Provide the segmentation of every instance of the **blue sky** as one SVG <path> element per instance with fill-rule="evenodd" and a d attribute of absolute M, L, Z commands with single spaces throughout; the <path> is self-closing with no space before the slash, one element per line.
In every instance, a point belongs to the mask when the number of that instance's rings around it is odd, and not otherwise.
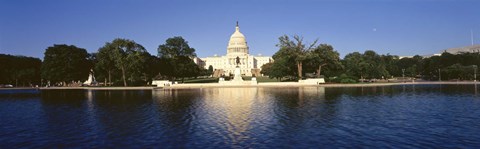
<path fill-rule="evenodd" d="M 239 21 L 241 31 L 246 36 L 251 54 L 273 55 L 277 50 L 278 36 L 299 34 L 310 43 L 317 39 L 322 43 L 331 44 L 342 56 L 355 51 L 374 50 L 381 54 L 406 55 L 420 55 L 437 53 L 443 49 L 471 45 L 470 32 L 473 31 L 475 44 L 480 44 L 480 1 L 468 0 L 368 0 L 364 1 L 356 0 L 315 1 L 283 0 L 268 1 L 254 0 L 239 1 L 227 0 L 209 1 L 188 0 L 165 1 L 139 0 L 0 0 L 0 53 L 31 56 L 43 58 L 44 49 L 55 44 L 72 44 L 92 52 L 115 38 L 124 38 L 131 39 L 142 45 L 153 55 L 157 55 L 157 47 L 170 37 L 183 36 L 200 57 L 225 54 L 228 41 L 234 30 L 235 22 Z"/>

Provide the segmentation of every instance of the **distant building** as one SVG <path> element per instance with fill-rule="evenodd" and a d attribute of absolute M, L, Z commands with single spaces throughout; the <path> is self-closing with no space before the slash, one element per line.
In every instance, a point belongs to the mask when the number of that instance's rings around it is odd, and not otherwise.
<path fill-rule="evenodd" d="M 398 58 L 400 59 L 407 58 L 413 58 L 415 56 L 399 56 Z"/>
<path fill-rule="evenodd" d="M 237 65 L 237 56 L 239 59 L 239 63 L 238 65 L 241 69 L 241 74 L 246 76 L 250 76 L 254 75 L 256 76 L 260 76 L 261 66 L 268 63 L 273 61 L 272 57 L 259 55 L 257 56 L 249 55 L 249 48 L 246 41 L 245 36 L 241 33 L 237 22 L 236 26 L 235 31 L 231 36 L 227 48 L 227 55 L 221 56 L 215 55 L 211 57 L 199 58 L 195 58 L 193 59 L 196 64 L 207 69 L 212 66 L 214 70 L 214 76 L 226 75 L 227 76 L 234 73 L 235 68 Z"/>
<path fill-rule="evenodd" d="M 446 52 L 451 54 L 468 53 L 475 53 L 480 52 L 480 45 L 473 45 L 471 46 L 462 47 L 456 48 L 451 48 L 440 51 L 440 53 L 427 55 L 421 55 L 422 57 L 427 58 L 434 56 L 441 56 L 442 53 Z M 413 58 L 413 56 L 399 56 L 399 59 L 406 58 Z"/>
<path fill-rule="evenodd" d="M 441 52 L 441 53 L 446 52 L 453 54 L 464 53 L 473 53 L 480 52 L 480 45 L 471 45 L 473 46 L 469 46 L 457 48 L 453 48 L 447 49 Z"/>

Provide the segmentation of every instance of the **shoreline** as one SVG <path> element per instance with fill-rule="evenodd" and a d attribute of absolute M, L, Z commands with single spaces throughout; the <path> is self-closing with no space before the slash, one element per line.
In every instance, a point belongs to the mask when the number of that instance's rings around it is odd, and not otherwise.
<path fill-rule="evenodd" d="M 431 81 L 427 82 L 423 82 L 387 83 L 368 83 L 346 84 L 335 83 L 329 84 L 328 83 L 319 85 L 311 84 L 303 84 L 296 82 L 270 82 L 260 83 L 252 85 L 238 84 L 230 84 L 208 83 L 196 83 L 180 84 L 176 84 L 172 86 L 162 87 L 149 86 L 135 87 L 46 87 L 32 88 L 28 87 L 10 88 L 0 88 L 0 90 L 25 90 L 29 89 L 50 90 L 152 90 L 175 89 L 184 89 L 207 88 L 241 88 L 264 87 L 284 88 L 293 87 L 370 87 L 381 86 L 404 85 L 439 85 L 443 84 L 448 85 L 459 85 L 478 84 L 478 82 L 461 82 L 463 81 L 455 82 L 444 81 L 438 82 Z"/>
<path fill-rule="evenodd" d="M 313 84 L 303 84 L 296 82 L 285 82 L 259 83 L 255 85 L 238 85 L 232 84 L 228 85 L 222 84 L 224 85 L 213 83 L 202 83 L 194 84 L 196 83 L 186 84 L 178 84 L 173 86 L 161 88 L 164 89 L 182 89 L 205 88 L 241 88 L 246 87 L 244 88 L 255 87 L 269 87 L 278 88 L 301 87 L 371 87 L 382 86 L 405 85 L 443 85 L 441 84 L 448 85 L 452 85 L 459 84 L 457 85 L 479 84 L 476 82 L 453 82 L 443 81 L 441 82 L 410 82 L 400 83 L 402 82 L 396 83 L 368 83 L 346 84 L 334 83 L 330 84 L 326 83 L 327 84 L 321 84 L 317 85 Z"/>

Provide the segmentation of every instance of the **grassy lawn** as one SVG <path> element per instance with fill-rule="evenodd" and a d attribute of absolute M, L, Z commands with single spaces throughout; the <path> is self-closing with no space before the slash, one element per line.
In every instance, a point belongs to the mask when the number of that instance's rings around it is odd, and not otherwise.
<path fill-rule="evenodd" d="M 279 82 L 278 80 L 273 78 L 274 79 L 270 79 L 269 77 L 256 77 L 258 83 L 259 82 Z M 241 78 L 243 78 L 243 79 L 247 81 L 247 80 L 250 81 L 252 77 L 245 76 Z"/>
<path fill-rule="evenodd" d="M 191 78 L 193 79 L 186 79 L 185 78 L 184 83 L 216 83 L 218 82 L 218 78 L 199 78 L 195 79 Z M 267 77 L 256 77 L 258 83 L 259 82 L 279 82 L 279 81 L 275 79 L 271 79 Z M 245 76 L 241 78 L 246 81 L 250 81 L 252 77 Z M 181 80 L 175 80 L 179 83 L 181 83 Z"/>
<path fill-rule="evenodd" d="M 184 82 L 185 83 L 216 83 L 218 82 L 218 78 L 198 78 L 196 79 L 187 79 L 189 80 L 185 79 Z M 181 80 L 177 80 L 178 83 L 181 83 Z"/>
<path fill-rule="evenodd" d="M 195 79 L 191 78 L 193 79 L 186 79 L 185 78 L 184 83 L 218 83 L 218 78 L 199 78 Z M 272 79 L 268 77 L 256 77 L 258 83 L 259 82 L 281 82 L 276 79 Z M 248 76 L 244 76 L 242 77 L 244 81 L 250 81 L 252 77 Z M 181 83 L 181 80 L 177 80 L 178 83 Z M 281 81 L 283 82 L 287 79 L 285 78 Z"/>

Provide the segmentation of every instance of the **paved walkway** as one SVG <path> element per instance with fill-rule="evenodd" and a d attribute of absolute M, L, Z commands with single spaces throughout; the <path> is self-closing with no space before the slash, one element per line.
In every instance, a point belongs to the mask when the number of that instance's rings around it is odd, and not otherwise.
<path fill-rule="evenodd" d="M 59 89 L 74 89 L 97 90 L 142 90 L 165 89 L 173 89 L 196 88 L 207 88 L 230 87 L 300 87 L 304 86 L 315 87 L 358 87 L 379 86 L 402 85 L 407 85 L 438 84 L 478 84 L 478 82 L 463 82 L 465 81 L 452 82 L 444 81 L 440 82 L 434 81 L 436 82 L 417 82 L 395 83 L 369 83 L 347 84 L 341 84 L 337 83 L 333 84 L 322 84 L 318 85 L 310 84 L 304 84 L 296 82 L 267 82 L 250 85 L 238 84 L 230 84 L 208 83 L 195 83 L 179 84 L 175 84 L 171 86 L 163 87 L 121 87 L 48 87 L 37 88 L 42 90 Z M 36 89 L 34 88 L 0 88 L 1 89 Z"/>

